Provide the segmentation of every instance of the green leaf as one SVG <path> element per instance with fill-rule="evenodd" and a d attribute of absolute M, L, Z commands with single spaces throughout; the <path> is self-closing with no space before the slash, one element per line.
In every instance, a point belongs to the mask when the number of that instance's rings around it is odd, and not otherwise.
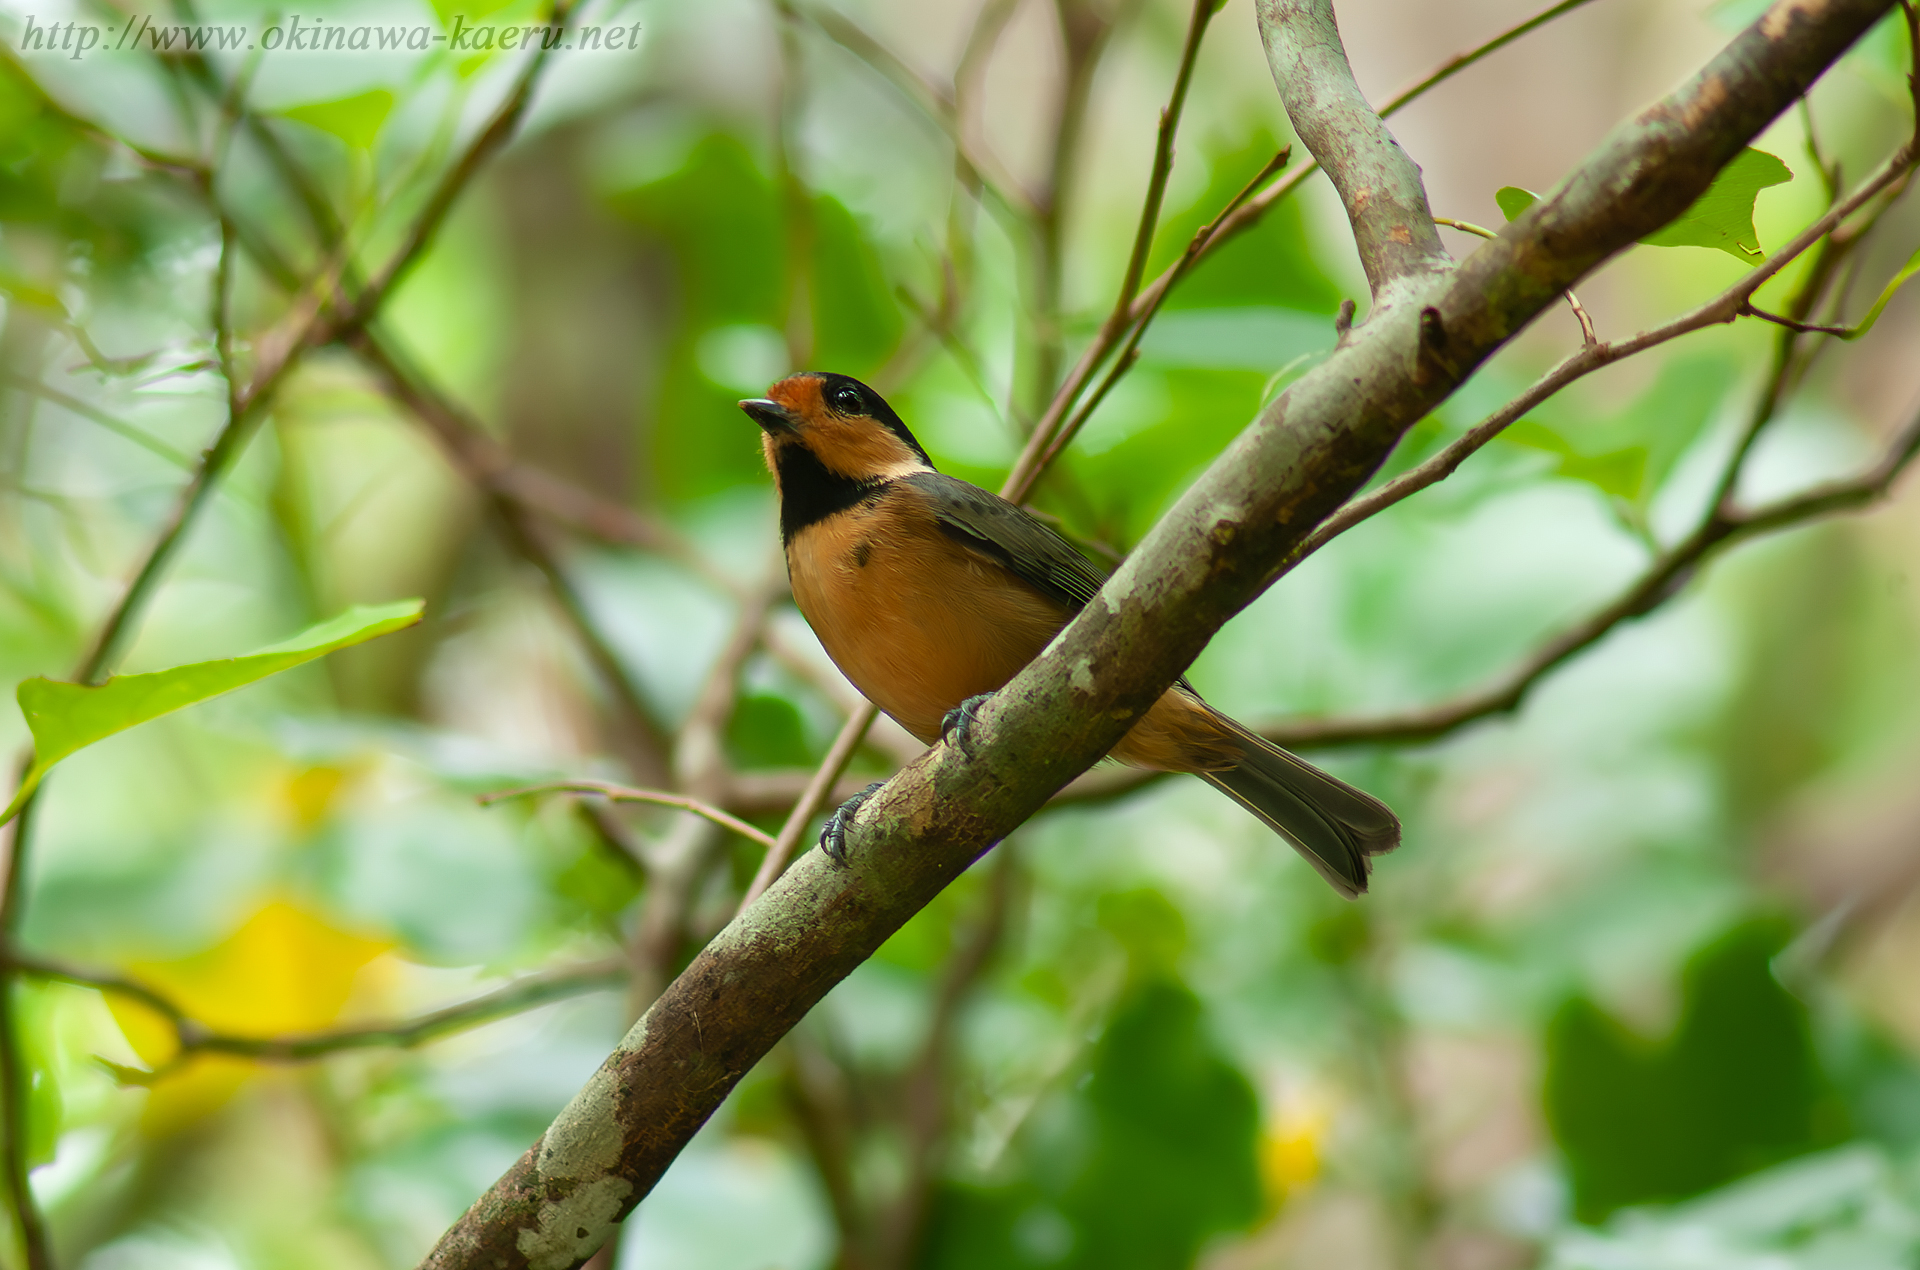
<path fill-rule="evenodd" d="M 1546 1038 L 1545 1106 L 1550 1126 L 1567 1159 L 1576 1217 L 1592 1224 L 1622 1206 L 1687 1197 L 1822 1145 L 1822 1084 L 1806 1010 L 1772 975 L 1771 961 L 1792 934 L 1783 922 L 1755 918 L 1736 926 L 1691 959 L 1683 975 L 1681 1016 L 1670 1039 L 1644 1039 L 1585 996 L 1570 999 L 1550 1022 Z"/>
<path fill-rule="evenodd" d="M 278 112 L 289 118 L 302 122 L 338 137 L 353 149 L 369 150 L 395 103 L 394 94 L 384 89 L 375 89 L 354 96 L 292 107 Z"/>
<path fill-rule="evenodd" d="M 16 697 L 34 739 L 35 758 L 0 822 L 10 821 L 50 767 L 82 748 L 138 724 L 251 683 L 332 652 L 420 622 L 425 601 L 412 599 L 382 605 L 358 606 L 282 642 L 243 656 L 191 664 L 149 673 L 111 677 L 101 685 L 72 684 L 35 677 L 20 683 Z"/>
<path fill-rule="evenodd" d="M 1495 197 L 1496 203 L 1509 223 L 1516 219 L 1539 199 L 1538 195 L 1521 187 L 1507 186 L 1497 191 Z"/>
<path fill-rule="evenodd" d="M 1632 501 L 1639 499 L 1644 489 L 1648 455 L 1643 447 L 1636 447 L 1594 456 L 1569 456 L 1560 463 L 1557 474 L 1569 479 L 1588 483 L 1608 495 Z"/>
<path fill-rule="evenodd" d="M 1508 443 L 1548 452 L 1560 456 L 1553 475 L 1593 485 L 1605 494 L 1631 501 L 1638 501 L 1645 491 L 1648 468 L 1648 449 L 1644 446 L 1631 446 L 1591 454 L 1583 452 L 1552 428 L 1535 420 L 1521 420 L 1510 426 L 1501 436 Z"/>
<path fill-rule="evenodd" d="M 1260 1214 L 1261 1194 L 1257 1157 L 1259 1106 L 1251 1084 L 1212 1037 L 1201 1001 L 1178 980 L 1150 977 L 1128 988 L 1092 1054 L 1085 1080 L 1035 1113 L 1009 1151 L 1007 1178 L 989 1185 L 949 1182 L 936 1192 L 920 1259 L 919 1270 L 1171 1270 L 1192 1265 L 1210 1239 L 1243 1228 Z"/>
<path fill-rule="evenodd" d="M 1708 190 L 1675 221 L 1639 241 L 1654 246 L 1700 246 L 1721 249 L 1751 264 L 1765 260 L 1751 219 L 1758 190 L 1792 180 L 1792 173 L 1778 157 L 1748 147 L 1721 170 Z"/>
<path fill-rule="evenodd" d="M 1839 337 L 1844 340 L 1857 339 L 1870 331 L 1896 292 L 1909 280 L 1920 273 L 1920 250 L 1916 250 L 1899 273 L 1888 283 L 1869 310 L 1858 323 Z"/>
<path fill-rule="evenodd" d="M 1794 174 L 1778 157 L 1747 147 L 1721 170 L 1707 191 L 1672 223 L 1640 240 L 1643 244 L 1658 246 L 1700 246 L 1723 250 L 1750 264 L 1765 260 L 1752 221 L 1755 200 L 1760 189 L 1790 181 Z M 1539 196 L 1521 187 L 1508 186 L 1496 191 L 1495 200 L 1509 223 L 1539 200 Z"/>

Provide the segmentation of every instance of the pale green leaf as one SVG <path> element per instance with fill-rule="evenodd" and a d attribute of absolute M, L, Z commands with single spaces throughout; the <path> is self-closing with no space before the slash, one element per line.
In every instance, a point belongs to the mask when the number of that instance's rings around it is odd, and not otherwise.
<path fill-rule="evenodd" d="M 384 89 L 375 89 L 356 95 L 324 102 L 305 104 L 285 109 L 282 114 L 336 136 L 354 149 L 369 150 L 395 103 L 394 94 Z"/>
<path fill-rule="evenodd" d="M 1495 197 L 1496 203 L 1509 222 L 1515 220 L 1538 200 L 1538 195 L 1521 187 L 1507 186 L 1497 191 Z"/>
<path fill-rule="evenodd" d="M 142 674 L 114 676 L 101 685 L 72 684 L 35 677 L 20 683 L 16 697 L 34 740 L 34 760 L 0 823 L 10 820 L 50 767 L 83 747 L 134 726 L 331 653 L 416 624 L 421 619 L 425 601 L 412 599 L 382 605 L 358 606 L 282 642 L 243 656 L 190 664 Z"/>
<path fill-rule="evenodd" d="M 1760 189 L 1790 181 L 1793 174 L 1781 160 L 1765 152 L 1748 147 L 1723 168 L 1707 191 L 1676 220 L 1640 241 L 1654 246 L 1698 246 L 1721 249 L 1751 264 L 1764 259 L 1752 221 L 1755 199 Z M 1512 221 L 1538 201 L 1539 196 L 1523 188 L 1509 185 L 1497 191 L 1494 199 L 1508 221 Z"/>
<path fill-rule="evenodd" d="M 1899 273 L 1891 279 L 1861 321 L 1841 335 L 1841 339 L 1852 340 L 1869 333 L 1881 314 L 1898 290 L 1908 281 L 1920 273 L 1920 250 L 1916 250 Z"/>
<path fill-rule="evenodd" d="M 1721 170 L 1708 190 L 1675 221 L 1639 241 L 1654 246 L 1700 246 L 1723 250 L 1751 264 L 1764 260 L 1752 219 L 1756 196 L 1762 188 L 1791 181 L 1793 173 L 1778 157 L 1748 147 Z"/>

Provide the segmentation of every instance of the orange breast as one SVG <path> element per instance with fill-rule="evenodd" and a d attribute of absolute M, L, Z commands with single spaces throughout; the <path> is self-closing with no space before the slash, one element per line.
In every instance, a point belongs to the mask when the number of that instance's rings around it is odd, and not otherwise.
<path fill-rule="evenodd" d="M 896 491 L 797 535 L 786 552 L 795 601 L 829 654 L 854 685 L 917 738 L 929 743 L 937 739 L 943 715 L 968 697 L 998 689 L 1039 652 L 1066 621 L 1067 612 L 997 564 L 968 551 L 939 530 L 930 512 L 911 494 Z"/>
<path fill-rule="evenodd" d="M 969 697 L 999 689 L 1040 652 L 1066 622 L 1068 612 L 998 564 L 964 548 L 940 531 L 931 513 L 910 493 L 895 491 L 798 534 L 786 554 L 795 601 L 834 662 L 860 691 L 921 741 L 933 743 L 946 713 Z M 1177 689 L 1170 689 L 1115 748 L 1112 757 L 1133 765 L 1172 771 L 1223 770 L 1238 762 L 1238 748 L 1207 706 Z"/>

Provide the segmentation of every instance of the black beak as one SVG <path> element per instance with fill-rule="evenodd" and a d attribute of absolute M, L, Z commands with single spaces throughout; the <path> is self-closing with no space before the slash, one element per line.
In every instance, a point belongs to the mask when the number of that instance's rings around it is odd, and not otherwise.
<path fill-rule="evenodd" d="M 773 433 L 791 433 L 798 430 L 798 417 L 786 407 L 771 399 L 748 399 L 738 402 L 739 407 L 764 430 Z"/>

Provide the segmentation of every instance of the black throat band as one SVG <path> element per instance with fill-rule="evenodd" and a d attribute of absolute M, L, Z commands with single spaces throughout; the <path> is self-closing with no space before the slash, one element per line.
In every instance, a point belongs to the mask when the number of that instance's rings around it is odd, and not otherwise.
<path fill-rule="evenodd" d="M 781 500 L 781 531 L 783 544 L 790 543 L 795 534 L 810 526 L 879 496 L 887 486 L 886 480 L 872 478 L 858 479 L 831 471 L 805 445 L 789 443 L 777 449 L 775 461 Z"/>

